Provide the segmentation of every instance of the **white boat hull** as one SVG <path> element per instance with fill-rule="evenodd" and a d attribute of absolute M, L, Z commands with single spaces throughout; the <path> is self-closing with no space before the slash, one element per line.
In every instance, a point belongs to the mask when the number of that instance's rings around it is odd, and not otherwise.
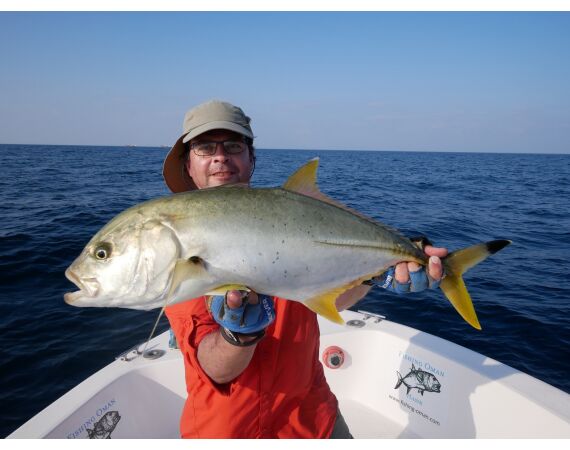
<path fill-rule="evenodd" d="M 321 330 L 321 353 L 331 346 L 341 347 L 345 356 L 343 365 L 336 369 L 324 368 L 328 383 L 339 400 L 341 410 L 354 438 L 570 438 L 570 396 L 562 391 L 501 363 L 444 340 L 411 328 L 351 311 L 346 311 L 340 314 L 350 325 L 341 326 L 319 319 Z M 12 433 L 8 438 L 179 438 L 179 420 L 186 396 L 183 361 L 179 351 L 167 348 L 169 336 L 167 331 L 150 342 L 148 350 L 164 350 L 163 356 L 153 360 L 129 352 L 126 360 L 116 360 L 80 384 Z"/>

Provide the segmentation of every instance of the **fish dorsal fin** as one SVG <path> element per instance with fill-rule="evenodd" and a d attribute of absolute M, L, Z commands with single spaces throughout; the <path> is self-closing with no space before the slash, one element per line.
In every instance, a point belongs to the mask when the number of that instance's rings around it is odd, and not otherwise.
<path fill-rule="evenodd" d="M 282 187 L 286 190 L 298 193 L 316 199 L 343 209 L 369 221 L 375 222 L 374 220 L 362 214 L 331 198 L 320 191 L 317 185 L 317 171 L 320 158 L 316 157 L 301 167 L 289 177 Z"/>
<path fill-rule="evenodd" d="M 287 180 L 283 186 L 284 189 L 295 192 L 312 197 L 323 195 L 319 190 L 317 184 L 317 173 L 319 158 L 317 157 L 311 160 L 295 171 Z"/>
<path fill-rule="evenodd" d="M 349 209 L 347 207 L 329 197 L 320 191 L 317 185 L 317 171 L 319 162 L 319 158 L 317 156 L 301 167 L 289 177 L 283 186 L 284 189 L 294 192 L 317 199 L 344 209 Z"/>

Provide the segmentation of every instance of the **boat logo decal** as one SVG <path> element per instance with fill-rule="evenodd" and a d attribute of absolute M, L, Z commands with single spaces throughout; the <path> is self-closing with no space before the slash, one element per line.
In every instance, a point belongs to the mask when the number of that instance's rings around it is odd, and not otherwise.
<path fill-rule="evenodd" d="M 98 421 L 94 425 L 93 429 L 86 428 L 89 439 L 110 439 L 111 435 L 121 418 L 118 411 L 109 411 Z"/>
<path fill-rule="evenodd" d="M 428 392 L 439 393 L 441 392 L 441 384 L 434 374 L 420 369 L 416 369 L 412 362 L 410 372 L 403 377 L 397 370 L 396 372 L 398 379 L 394 389 L 398 389 L 402 385 L 406 386 L 407 392 L 408 395 L 412 389 L 416 389 L 423 396 L 426 391 Z"/>

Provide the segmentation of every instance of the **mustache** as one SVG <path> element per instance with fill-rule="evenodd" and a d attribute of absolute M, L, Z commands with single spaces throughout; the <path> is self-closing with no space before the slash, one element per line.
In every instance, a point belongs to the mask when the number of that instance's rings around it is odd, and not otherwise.
<path fill-rule="evenodd" d="M 219 172 L 235 172 L 235 168 L 231 165 L 226 164 L 223 164 L 212 167 L 209 168 L 208 172 L 209 176 Z"/>

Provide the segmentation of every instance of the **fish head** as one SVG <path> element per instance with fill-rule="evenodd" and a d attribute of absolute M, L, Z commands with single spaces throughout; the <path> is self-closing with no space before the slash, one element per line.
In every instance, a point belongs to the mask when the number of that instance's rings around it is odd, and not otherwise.
<path fill-rule="evenodd" d="M 80 291 L 64 294 L 64 301 L 70 305 L 84 307 L 122 307 L 136 309 L 150 309 L 160 306 L 169 289 L 172 270 L 180 253 L 180 244 L 177 237 L 170 227 L 159 219 L 148 218 L 141 212 L 127 210 L 110 222 L 93 237 L 78 257 L 65 272 L 66 277 L 78 287 Z"/>
<path fill-rule="evenodd" d="M 118 412 L 116 411 L 111 411 L 107 413 L 106 413 L 101 420 L 103 423 L 106 430 L 112 430 L 113 425 L 114 426 L 119 422 L 121 418 Z"/>
<path fill-rule="evenodd" d="M 440 392 L 441 384 L 435 376 L 431 374 L 428 374 L 425 381 L 425 385 L 428 390 L 439 393 Z"/>

